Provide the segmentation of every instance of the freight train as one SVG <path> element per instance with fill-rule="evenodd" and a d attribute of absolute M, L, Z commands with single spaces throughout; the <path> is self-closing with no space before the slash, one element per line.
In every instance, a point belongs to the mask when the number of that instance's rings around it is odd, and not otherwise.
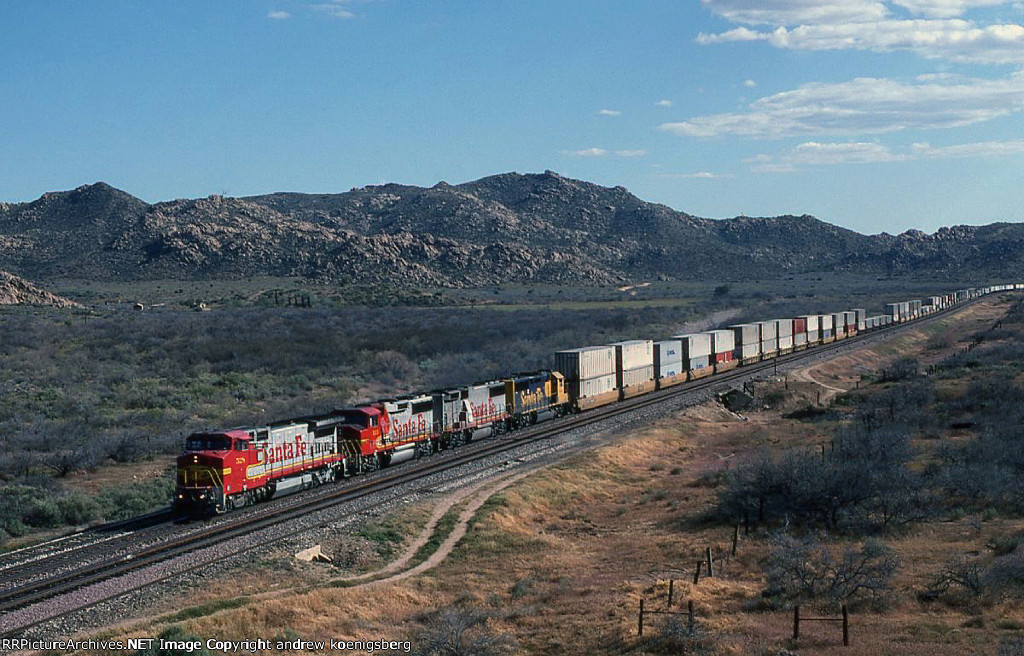
<path fill-rule="evenodd" d="M 985 294 L 1024 288 L 1024 283 L 961 290 L 940 296 L 888 304 L 884 314 L 869 317 L 863 309 L 733 325 L 725 329 L 679 335 L 661 341 L 635 340 L 556 352 L 554 369 L 518 374 L 497 380 L 378 401 L 335 410 L 327 414 L 289 419 L 259 426 L 195 433 L 187 438 L 177 462 L 177 482 L 173 507 L 179 515 L 214 515 L 270 499 L 276 494 L 316 486 L 381 468 L 571 413 L 584 411 L 646 393 L 887 326 L 916 319 Z"/>

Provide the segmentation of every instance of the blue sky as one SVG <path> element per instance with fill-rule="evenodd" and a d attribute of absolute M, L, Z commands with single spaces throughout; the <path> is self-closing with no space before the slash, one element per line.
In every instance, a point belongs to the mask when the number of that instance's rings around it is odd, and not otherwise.
<path fill-rule="evenodd" d="M 246 2 L 97 0 L 93 2 L 0 0 L 0 126 L 0 201 L 26 201 L 48 192 L 102 180 L 151 202 L 219 193 L 238 196 L 278 191 L 335 192 L 386 181 L 430 186 L 440 180 L 456 183 L 506 171 L 559 173 L 609 186 L 623 185 L 642 198 L 707 218 L 806 213 L 868 234 L 1024 218 L 1024 3 L 1014 0 L 744 0 L 539 2 L 418 0 L 265 0 Z"/>

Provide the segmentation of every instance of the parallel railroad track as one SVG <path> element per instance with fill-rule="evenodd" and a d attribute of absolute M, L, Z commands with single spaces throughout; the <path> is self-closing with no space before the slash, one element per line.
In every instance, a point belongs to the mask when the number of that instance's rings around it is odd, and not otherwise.
<path fill-rule="evenodd" d="M 824 345 L 796 352 L 627 400 L 580 414 L 537 425 L 504 437 L 480 441 L 390 470 L 386 469 L 360 478 L 327 493 L 286 498 L 275 504 L 259 506 L 221 519 L 212 525 L 184 536 L 173 534 L 181 531 L 167 530 L 167 540 L 160 541 L 160 532 L 125 535 L 125 553 L 62 572 L 57 571 L 58 566 L 73 559 L 66 554 L 36 560 L 29 564 L 0 571 L 0 586 L 7 582 L 7 589 L 0 592 L 0 638 L 13 637 L 34 626 L 181 573 L 177 572 L 148 581 L 136 588 L 123 588 L 100 599 L 45 618 L 16 625 L 7 621 L 13 611 L 192 552 L 305 515 L 346 503 L 437 474 L 446 470 L 647 407 L 686 395 L 727 387 L 730 383 L 795 363 L 927 324 L 970 306 L 980 298 L 971 300 L 910 323 L 895 324 Z M 131 535 L 150 539 L 154 544 L 131 549 Z M 219 552 L 217 558 L 225 558 L 242 551 L 244 547 L 229 553 Z M 37 578 L 38 571 L 55 571 L 52 576 Z M 209 565 L 208 561 L 188 568 L 194 570 Z M 109 554 L 112 545 L 102 545 Z M 156 526 L 171 529 L 170 523 Z M 283 539 L 284 535 L 267 541 Z"/>

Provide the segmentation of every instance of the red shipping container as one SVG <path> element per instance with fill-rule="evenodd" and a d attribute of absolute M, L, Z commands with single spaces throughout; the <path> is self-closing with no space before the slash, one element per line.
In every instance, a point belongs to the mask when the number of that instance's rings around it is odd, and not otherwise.
<path fill-rule="evenodd" d="M 806 333 L 806 319 L 801 318 L 797 318 L 793 320 L 794 326 L 794 333 Z"/>
<path fill-rule="evenodd" d="M 732 361 L 734 358 L 733 352 L 727 352 L 723 353 L 715 353 L 715 362 L 719 363 Z"/>

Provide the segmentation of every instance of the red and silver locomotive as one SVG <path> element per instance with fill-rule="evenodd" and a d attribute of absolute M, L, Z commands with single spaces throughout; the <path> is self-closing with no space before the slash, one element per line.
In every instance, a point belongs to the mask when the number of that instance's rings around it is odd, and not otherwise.
<path fill-rule="evenodd" d="M 193 434 L 185 441 L 185 448 L 177 462 L 177 485 L 174 507 L 181 514 L 217 514 L 266 500 L 279 493 L 318 485 L 419 457 L 564 413 L 569 407 L 564 381 L 559 373 L 544 371 L 420 395 L 383 400 L 350 408 L 338 409 L 325 415 L 298 418 L 263 426 Z"/>

